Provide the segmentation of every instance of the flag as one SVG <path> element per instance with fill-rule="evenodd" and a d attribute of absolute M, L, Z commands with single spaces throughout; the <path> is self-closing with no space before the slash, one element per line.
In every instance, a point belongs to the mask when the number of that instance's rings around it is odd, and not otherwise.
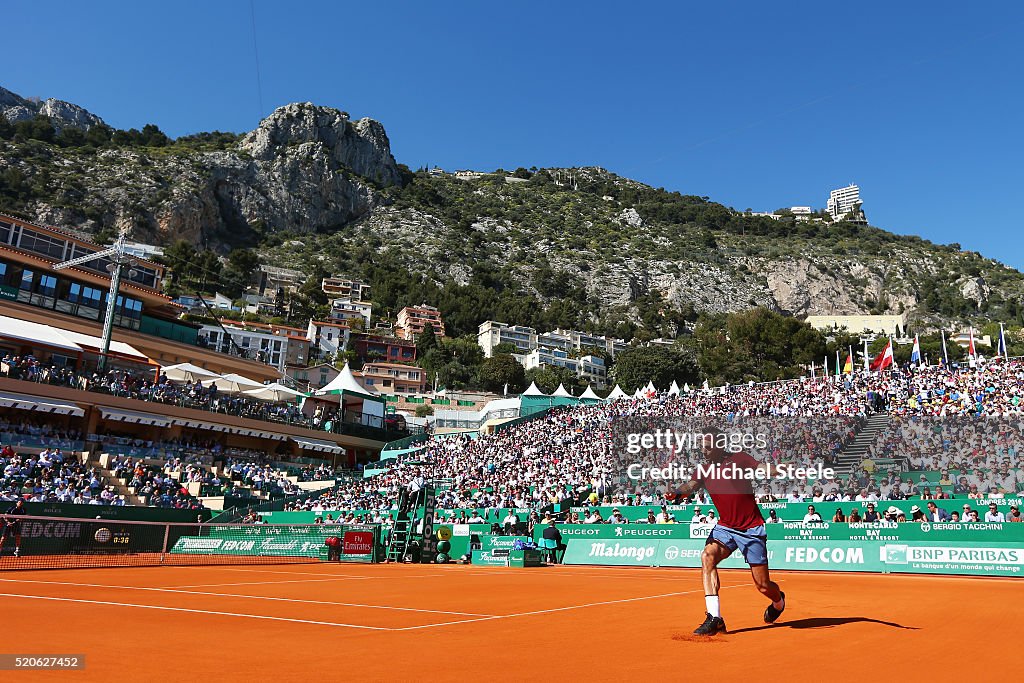
<path fill-rule="evenodd" d="M 918 335 L 915 335 L 913 348 L 910 360 L 911 363 L 916 363 L 921 364 L 921 354 Z"/>
<path fill-rule="evenodd" d="M 846 374 L 853 374 L 853 365 L 854 359 L 852 350 L 852 346 L 850 346 L 845 364 L 842 371 Z"/>
<path fill-rule="evenodd" d="M 976 358 L 976 352 L 973 333 L 973 327 L 971 327 L 970 332 L 968 352 L 968 356 L 973 359 Z"/>
<path fill-rule="evenodd" d="M 884 350 L 870 362 L 870 370 L 875 371 L 882 371 L 889 367 L 893 364 L 893 355 L 892 340 L 890 338 Z"/>
<path fill-rule="evenodd" d="M 870 356 L 868 350 L 868 343 L 867 338 L 863 340 L 864 349 L 863 360 L 864 366 L 864 370 L 870 370 Z"/>
<path fill-rule="evenodd" d="M 835 374 L 838 378 L 840 375 L 842 370 L 842 366 L 840 362 L 840 353 L 838 349 L 836 351 L 836 357 Z"/>
<path fill-rule="evenodd" d="M 948 369 L 949 364 L 949 360 L 946 346 L 946 342 L 944 334 L 944 330 L 941 331 L 942 345 L 942 355 L 940 359 L 940 365 Z"/>
<path fill-rule="evenodd" d="M 1008 353 L 1005 338 L 1003 323 L 1000 323 L 1000 333 L 999 338 L 997 355 L 1002 355 L 1004 359 L 1008 361 Z"/>

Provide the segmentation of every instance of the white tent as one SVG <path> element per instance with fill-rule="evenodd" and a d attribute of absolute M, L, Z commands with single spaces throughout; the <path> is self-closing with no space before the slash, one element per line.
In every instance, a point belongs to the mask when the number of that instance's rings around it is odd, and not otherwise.
<path fill-rule="evenodd" d="M 212 384 L 216 386 L 218 390 L 228 393 L 239 393 L 265 386 L 263 384 L 254 380 L 232 373 L 228 373 L 212 380 Z"/>
<path fill-rule="evenodd" d="M 546 396 L 537 386 L 535 382 L 532 382 L 528 389 L 521 395 L 526 396 Z"/>
<path fill-rule="evenodd" d="M 590 400 L 601 400 L 599 396 L 593 391 L 592 387 L 588 385 L 585 391 L 580 395 L 579 399 Z"/>
<path fill-rule="evenodd" d="M 347 362 L 337 377 L 321 389 L 315 392 L 316 395 L 323 395 L 349 393 L 357 393 L 371 396 L 375 393 L 361 385 L 356 379 Z"/>
<path fill-rule="evenodd" d="M 282 402 L 305 396 L 304 394 L 278 383 L 272 383 L 253 390 L 244 391 L 243 394 L 261 400 L 276 402 Z"/>
<path fill-rule="evenodd" d="M 619 400 L 625 398 L 629 398 L 629 395 L 621 389 L 620 385 L 616 385 L 610 393 L 606 399 L 606 400 L 610 401 L 614 401 Z"/>
<path fill-rule="evenodd" d="M 574 397 L 569 391 L 565 389 L 564 385 L 560 383 L 557 389 L 553 392 L 552 396 L 557 397 Z"/>
<path fill-rule="evenodd" d="M 657 390 L 655 386 L 652 381 L 649 381 L 647 385 L 644 389 L 646 395 L 656 394 Z"/>
<path fill-rule="evenodd" d="M 206 381 L 220 377 L 220 374 L 214 372 L 186 362 L 163 367 L 160 371 L 170 380 L 176 382 L 187 382 Z"/>
<path fill-rule="evenodd" d="M 642 388 L 637 388 L 633 395 L 634 400 L 635 399 L 640 399 L 644 397 L 644 393 Z"/>
<path fill-rule="evenodd" d="M 691 388 L 688 383 L 684 383 L 683 392 L 685 393 L 689 393 L 691 392 Z"/>
<path fill-rule="evenodd" d="M 676 381 L 677 380 L 673 380 L 671 385 L 667 393 L 672 396 L 678 396 L 680 393 L 680 389 Z"/>

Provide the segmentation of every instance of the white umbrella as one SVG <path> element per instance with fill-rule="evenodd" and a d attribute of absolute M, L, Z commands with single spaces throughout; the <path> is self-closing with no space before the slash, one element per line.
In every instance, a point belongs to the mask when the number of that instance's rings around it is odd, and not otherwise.
<path fill-rule="evenodd" d="M 242 392 L 245 395 L 261 400 L 276 402 L 281 402 L 288 401 L 297 397 L 305 397 L 306 395 L 281 384 L 277 383 L 264 385 L 257 389 L 249 390 Z"/>
<path fill-rule="evenodd" d="M 249 390 L 260 388 L 264 386 L 263 384 L 254 380 L 233 373 L 229 373 L 216 378 L 211 381 L 219 390 L 228 393 L 240 393 Z"/>
<path fill-rule="evenodd" d="M 163 367 L 161 372 L 170 380 L 176 382 L 189 382 L 204 381 L 220 377 L 218 373 L 214 372 L 186 362 Z"/>

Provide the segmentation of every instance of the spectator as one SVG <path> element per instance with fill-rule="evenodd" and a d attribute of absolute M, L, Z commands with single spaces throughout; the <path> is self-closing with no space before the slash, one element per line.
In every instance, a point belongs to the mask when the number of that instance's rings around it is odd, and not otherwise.
<path fill-rule="evenodd" d="M 1006 521 L 1005 514 L 999 511 L 996 503 L 990 503 L 984 517 L 984 522 L 995 523 L 1002 523 Z"/>
<path fill-rule="evenodd" d="M 804 515 L 803 522 L 805 524 L 819 524 L 823 522 L 823 520 L 820 514 L 816 512 L 814 505 L 809 505 L 807 509 L 807 514 Z"/>
<path fill-rule="evenodd" d="M 939 508 L 934 501 L 929 501 L 926 506 L 927 508 L 927 520 L 931 522 L 950 522 L 950 515 L 945 509 Z"/>

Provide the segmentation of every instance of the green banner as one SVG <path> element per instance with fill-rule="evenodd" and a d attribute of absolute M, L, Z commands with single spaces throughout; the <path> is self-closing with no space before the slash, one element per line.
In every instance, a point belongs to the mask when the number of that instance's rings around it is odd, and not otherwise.
<path fill-rule="evenodd" d="M 842 510 L 844 515 L 849 515 L 852 510 L 857 509 L 863 517 L 869 502 L 809 502 L 797 503 L 763 503 L 759 505 L 764 517 L 768 519 L 770 511 L 774 510 L 778 518 L 785 521 L 800 521 L 807 514 L 809 505 L 813 505 L 824 521 L 831 520 L 837 508 Z M 1019 496 L 986 500 L 973 500 L 964 498 L 936 500 L 938 507 L 950 513 L 955 512 L 962 514 L 965 504 L 978 511 L 982 520 L 990 502 L 995 503 L 999 511 L 1008 514 L 1011 506 L 1021 506 L 1024 502 Z M 569 511 L 578 513 L 581 519 L 594 510 L 599 511 L 604 519 L 608 520 L 614 510 L 618 510 L 630 522 L 646 521 L 650 510 L 656 515 L 661 512 L 661 506 L 614 506 L 602 505 L 597 507 L 580 506 L 572 507 Z M 871 501 L 879 515 L 890 507 L 896 507 L 910 519 L 912 506 L 917 505 L 922 511 L 926 511 L 927 500 L 913 499 L 896 501 Z M 677 522 L 690 522 L 697 507 L 705 515 L 711 510 L 717 511 L 714 505 L 707 504 L 699 505 L 666 505 Z"/>
<path fill-rule="evenodd" d="M 358 561 L 369 562 L 375 561 L 380 546 L 378 526 L 330 525 L 298 526 L 244 525 L 225 525 L 204 528 L 201 536 L 183 536 L 176 541 L 170 552 L 174 554 L 199 554 L 283 557 L 305 557 L 326 560 Z M 368 540 L 372 552 L 366 553 L 361 545 L 359 552 L 346 552 L 348 537 L 351 533 L 360 535 L 356 540 Z M 332 554 L 325 543 L 326 539 L 332 536 L 347 544 L 338 546 L 338 551 Z"/>
<path fill-rule="evenodd" d="M 853 524 L 835 523 L 805 524 L 799 521 L 765 525 L 768 540 L 828 541 L 841 540 L 866 541 L 934 541 L 943 540 L 972 542 L 1020 543 L 1024 547 L 1024 524 L 1012 523 L 977 523 L 973 524 L 947 523 L 857 523 Z M 658 525 L 636 524 L 592 524 L 570 525 L 557 525 L 564 540 L 577 538 L 610 539 L 707 539 L 712 526 L 694 524 L 668 524 Z M 543 526 L 535 528 L 535 538 L 540 539 Z"/>
<path fill-rule="evenodd" d="M 897 524 L 877 523 L 858 523 L 850 524 L 838 523 L 804 524 L 797 521 L 766 525 L 769 540 L 804 540 L 915 541 L 935 541 L 942 540 L 971 542 L 1019 543 L 1024 547 L 1024 523 L 901 523 Z"/>
<path fill-rule="evenodd" d="M 1024 567 L 1024 549 L 1008 545 L 945 542 L 925 543 L 868 543 L 852 541 L 787 541 L 769 540 L 769 565 L 775 569 L 896 573 L 924 573 L 999 576 L 1020 576 Z M 568 543 L 562 563 L 572 564 L 659 567 L 700 567 L 704 543 L 698 540 L 575 539 Z M 746 568 L 742 553 L 738 550 L 719 565 L 724 568 Z"/>

